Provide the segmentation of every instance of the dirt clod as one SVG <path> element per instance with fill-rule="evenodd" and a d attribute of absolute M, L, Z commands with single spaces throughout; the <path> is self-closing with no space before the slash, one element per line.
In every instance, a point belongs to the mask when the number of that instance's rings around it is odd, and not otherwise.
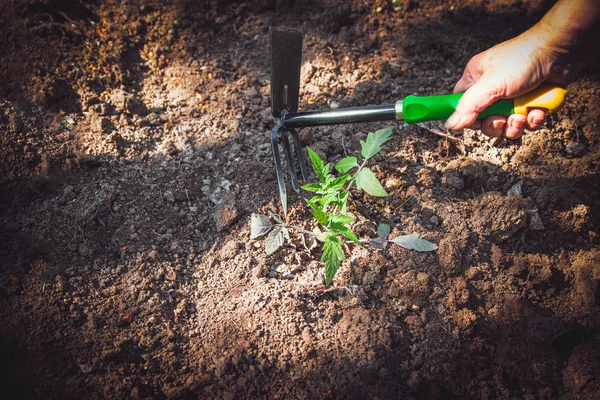
<path fill-rule="evenodd" d="M 240 215 L 236 202 L 236 196 L 232 193 L 228 193 L 218 205 L 214 213 L 214 217 L 216 228 L 218 232 L 224 231 L 237 221 Z"/>
<path fill-rule="evenodd" d="M 481 196 L 474 206 L 473 212 L 473 216 L 470 221 L 470 225 L 474 231 L 481 235 L 486 236 L 498 241 L 506 240 L 520 229 L 526 226 L 527 220 L 527 209 L 525 200 L 518 196 L 505 196 L 498 193 L 491 192 Z"/>

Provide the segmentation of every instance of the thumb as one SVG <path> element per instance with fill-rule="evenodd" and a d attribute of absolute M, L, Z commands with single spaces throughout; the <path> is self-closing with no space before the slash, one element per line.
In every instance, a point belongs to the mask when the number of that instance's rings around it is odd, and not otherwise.
<path fill-rule="evenodd" d="M 454 113 L 448 119 L 445 123 L 446 129 L 459 130 L 471 126 L 476 120 L 479 113 L 483 111 L 489 106 L 502 97 L 502 91 L 498 89 L 498 86 L 485 79 L 481 79 L 465 91 L 458 103 Z"/>

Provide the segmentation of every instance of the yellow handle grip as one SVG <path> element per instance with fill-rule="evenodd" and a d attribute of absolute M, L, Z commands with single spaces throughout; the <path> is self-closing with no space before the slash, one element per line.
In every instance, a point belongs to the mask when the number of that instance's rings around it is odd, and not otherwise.
<path fill-rule="evenodd" d="M 514 99 L 514 110 L 515 114 L 527 115 L 530 110 L 535 109 L 542 109 L 547 113 L 553 113 L 560 109 L 564 103 L 564 101 L 567 91 L 563 88 L 547 84 L 542 84 L 533 91 Z"/>

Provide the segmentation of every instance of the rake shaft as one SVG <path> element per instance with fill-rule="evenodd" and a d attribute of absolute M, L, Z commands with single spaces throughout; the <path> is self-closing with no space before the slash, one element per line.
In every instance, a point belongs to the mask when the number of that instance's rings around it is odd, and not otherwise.
<path fill-rule="evenodd" d="M 387 121 L 401 119 L 402 102 L 392 104 L 365 106 L 361 107 L 343 108 L 332 110 L 292 113 L 288 113 L 282 116 L 285 126 L 292 127 L 325 126 L 324 125 L 346 124 L 361 122 L 366 122 Z"/>

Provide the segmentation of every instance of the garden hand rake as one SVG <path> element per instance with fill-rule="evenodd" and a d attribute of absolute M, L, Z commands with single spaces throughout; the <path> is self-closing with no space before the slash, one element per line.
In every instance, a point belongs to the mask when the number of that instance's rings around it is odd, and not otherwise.
<path fill-rule="evenodd" d="M 446 120 L 454 111 L 463 93 L 459 93 L 435 96 L 409 96 L 392 104 L 376 105 L 320 111 L 298 112 L 298 106 L 303 34 L 298 30 L 271 26 L 269 51 L 271 74 L 271 107 L 273 116 L 280 119 L 271 132 L 271 144 L 280 198 L 284 213 L 287 214 L 287 194 L 279 147 L 280 141 L 285 156 L 291 186 L 298 193 L 300 188 L 294 157 L 299 165 L 301 177 L 305 182 L 308 178 L 308 173 L 303 155 L 301 142 L 295 128 L 364 122 L 387 121 L 402 121 L 409 124 L 416 124 L 421 122 Z M 556 86 L 542 85 L 533 91 L 514 99 L 504 99 L 498 101 L 479 114 L 479 119 L 494 115 L 507 116 L 513 114 L 526 114 L 533 108 L 543 109 L 547 113 L 555 112 L 562 106 L 567 90 Z M 293 157 L 290 135 L 293 141 Z"/>

